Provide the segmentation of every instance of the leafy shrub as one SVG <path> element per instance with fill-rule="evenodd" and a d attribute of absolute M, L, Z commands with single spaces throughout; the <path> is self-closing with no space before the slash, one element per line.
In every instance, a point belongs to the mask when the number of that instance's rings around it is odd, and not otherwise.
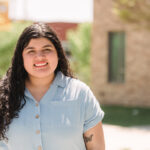
<path fill-rule="evenodd" d="M 12 22 L 10 28 L 9 27 L 8 31 L 0 31 L 0 77 L 2 77 L 6 72 L 6 71 L 8 68 L 11 62 L 11 60 L 15 46 L 18 38 L 23 29 L 30 24 L 32 23 L 30 22 Z"/>
<path fill-rule="evenodd" d="M 72 55 L 71 60 L 71 66 L 73 70 L 77 75 L 77 77 L 88 84 L 89 84 L 90 78 L 90 58 L 91 40 L 91 24 L 89 23 L 82 23 L 84 24 L 79 24 L 76 30 L 72 30 L 68 31 L 67 36 L 69 44 L 69 47 Z"/>

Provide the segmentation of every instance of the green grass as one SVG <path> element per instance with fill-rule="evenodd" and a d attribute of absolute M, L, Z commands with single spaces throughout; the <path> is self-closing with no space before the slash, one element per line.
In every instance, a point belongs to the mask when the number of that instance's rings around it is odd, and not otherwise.
<path fill-rule="evenodd" d="M 4 75 L 9 66 L 11 62 L 11 60 L 14 50 L 17 40 L 23 29 L 30 24 L 32 23 L 30 22 L 13 22 L 11 25 L 10 29 L 7 30 L 9 31 L 0 31 L 0 76 L 1 78 L 3 74 Z"/>
<path fill-rule="evenodd" d="M 103 118 L 103 123 L 108 124 L 118 125 L 125 126 L 131 126 L 146 125 L 150 125 L 150 108 L 146 108 L 130 107 L 112 106 L 101 106 L 105 113 L 104 120 Z"/>

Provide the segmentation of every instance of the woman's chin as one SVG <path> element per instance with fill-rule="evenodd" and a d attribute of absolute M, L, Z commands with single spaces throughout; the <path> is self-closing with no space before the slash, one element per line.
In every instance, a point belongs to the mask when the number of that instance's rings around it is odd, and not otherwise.
<path fill-rule="evenodd" d="M 38 79 L 42 78 L 41 79 L 50 77 L 50 78 L 54 76 L 54 72 L 46 71 L 38 71 L 34 73 L 29 75 L 29 78 L 31 76 L 33 78 L 40 78 Z"/>

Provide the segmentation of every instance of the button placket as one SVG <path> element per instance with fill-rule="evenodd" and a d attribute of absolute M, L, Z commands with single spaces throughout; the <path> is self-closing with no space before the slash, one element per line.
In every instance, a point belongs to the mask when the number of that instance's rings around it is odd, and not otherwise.
<path fill-rule="evenodd" d="M 36 112 L 35 116 L 37 128 L 35 129 L 35 133 L 37 137 L 38 135 L 37 140 L 38 138 L 37 145 L 37 150 L 42 150 L 42 146 L 41 133 L 40 120 L 40 104 L 38 103 L 35 104 L 36 108 Z"/>

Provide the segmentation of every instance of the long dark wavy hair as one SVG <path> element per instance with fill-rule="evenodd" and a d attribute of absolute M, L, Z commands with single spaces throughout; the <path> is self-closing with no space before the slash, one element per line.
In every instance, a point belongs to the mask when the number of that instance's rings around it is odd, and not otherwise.
<path fill-rule="evenodd" d="M 55 71 L 55 75 L 58 71 L 61 71 L 64 75 L 68 76 L 73 77 L 72 71 L 71 70 L 69 66 L 69 63 L 62 47 L 61 43 L 56 34 L 50 27 L 50 26 L 44 23 L 35 23 L 24 29 L 18 40 L 14 53 L 14 56 L 13 56 L 11 65 L 8 70 L 5 76 L 1 79 L 0 84 L 0 140 L 8 140 L 8 138 L 6 135 L 6 133 L 9 128 L 10 123 L 12 122 L 13 118 L 17 118 L 19 117 L 19 113 L 20 111 L 26 103 L 24 96 L 25 85 L 25 81 L 28 76 L 23 64 L 23 59 L 22 55 L 23 49 L 27 46 L 31 39 L 41 38 L 42 37 L 46 38 L 52 42 L 55 47 L 57 51 L 58 57 L 59 58 L 58 65 Z"/>

